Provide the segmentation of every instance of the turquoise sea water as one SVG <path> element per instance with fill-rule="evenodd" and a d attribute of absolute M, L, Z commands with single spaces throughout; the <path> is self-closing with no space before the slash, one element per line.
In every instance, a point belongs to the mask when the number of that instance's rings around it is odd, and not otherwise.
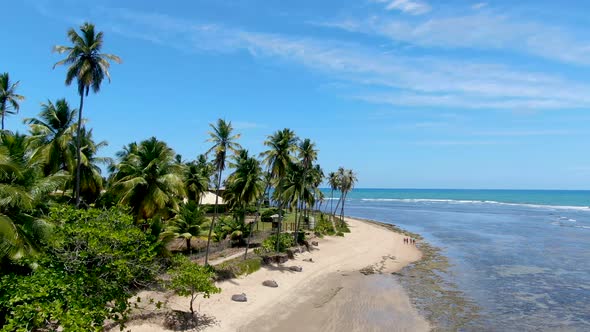
<path fill-rule="evenodd" d="M 477 302 L 482 309 L 481 325 L 488 331 L 590 331 L 590 207 L 590 191 L 512 190 L 436 190 L 414 189 L 355 189 L 348 197 L 345 207 L 345 214 L 395 224 L 414 232 L 420 233 L 431 243 L 441 248 L 453 265 L 451 279 L 471 298 Z M 334 205 L 338 202 L 327 200 L 323 207 Z M 325 191 L 326 197 L 330 197 L 330 191 Z"/>

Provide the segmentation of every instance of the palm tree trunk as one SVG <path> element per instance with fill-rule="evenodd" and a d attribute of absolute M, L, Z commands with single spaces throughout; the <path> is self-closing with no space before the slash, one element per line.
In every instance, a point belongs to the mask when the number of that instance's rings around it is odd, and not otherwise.
<path fill-rule="evenodd" d="M 344 214 L 344 206 L 347 194 L 347 192 L 343 192 L 343 197 L 341 209 L 341 213 L 340 216 L 341 222 L 343 222 Z"/>
<path fill-rule="evenodd" d="M 330 214 L 332 214 L 333 208 L 333 194 L 334 190 L 332 188 L 331 193 L 330 208 Z"/>
<path fill-rule="evenodd" d="M 4 131 L 5 125 L 4 127 L 5 115 L 5 111 L 2 111 L 1 122 L 1 130 Z"/>
<path fill-rule="evenodd" d="M 82 120 L 82 116 L 84 97 L 84 88 L 80 93 L 80 104 L 78 112 L 78 121 L 77 132 L 76 147 L 77 145 L 76 154 L 77 162 L 76 169 L 75 192 L 75 200 L 76 208 L 79 208 L 80 204 L 80 179 L 81 157 L 81 134 Z"/>
<path fill-rule="evenodd" d="M 209 231 L 206 249 L 205 261 L 205 265 L 209 264 L 208 263 L 208 257 L 210 248 L 210 244 L 212 232 L 216 218 L 217 218 L 218 210 L 218 205 L 219 193 L 221 182 L 222 169 L 220 168 L 219 167 L 218 175 L 218 179 L 216 189 L 216 196 L 214 210 L 214 215 L 211 222 Z"/>
<path fill-rule="evenodd" d="M 258 229 L 258 218 L 260 214 L 260 211 L 263 200 L 265 199 L 266 193 L 269 188 L 269 183 L 267 183 L 264 191 L 261 198 L 259 198 L 257 205 L 257 211 L 254 222 L 257 226 L 257 231 Z M 253 226 L 250 227 L 250 232 L 247 243 L 246 250 L 245 248 L 244 260 L 246 260 L 249 246 L 251 241 L 253 230 Z"/>

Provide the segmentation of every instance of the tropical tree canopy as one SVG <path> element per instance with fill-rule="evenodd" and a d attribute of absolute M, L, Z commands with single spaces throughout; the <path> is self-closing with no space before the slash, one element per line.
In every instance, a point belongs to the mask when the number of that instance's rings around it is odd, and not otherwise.
<path fill-rule="evenodd" d="M 178 210 L 178 202 L 185 194 L 183 181 L 184 167 L 175 162 L 175 152 L 163 142 L 153 137 L 138 144 L 131 144 L 123 151 L 118 154 L 121 159 L 116 168 L 111 189 L 118 198 L 120 204 L 127 204 L 131 207 L 137 221 L 142 219 L 146 220 L 155 216 L 169 213 L 170 209 Z"/>
<path fill-rule="evenodd" d="M 29 125 L 31 135 L 30 139 L 32 145 L 35 149 L 33 155 L 33 159 L 42 163 L 45 176 L 53 174 L 61 170 L 73 173 L 75 165 L 75 146 L 73 143 L 76 127 L 76 109 L 71 109 L 69 105 L 65 99 L 59 99 L 55 103 L 48 101 L 42 105 L 38 118 L 28 118 L 23 121 Z"/>

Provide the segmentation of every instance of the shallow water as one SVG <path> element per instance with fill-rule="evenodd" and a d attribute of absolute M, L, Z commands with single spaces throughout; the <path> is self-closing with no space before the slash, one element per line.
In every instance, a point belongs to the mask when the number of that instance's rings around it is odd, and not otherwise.
<path fill-rule="evenodd" d="M 478 323 L 490 331 L 537 330 L 590 331 L 590 209 L 572 206 L 580 204 L 584 192 L 566 193 L 545 191 L 527 199 L 527 192 L 510 193 L 511 202 L 501 202 L 502 197 L 484 197 L 487 193 L 478 193 L 471 199 L 466 192 L 461 192 L 458 200 L 455 192 L 445 196 L 444 192 L 438 192 L 436 198 L 432 199 L 431 192 L 414 193 L 407 199 L 383 190 L 371 191 L 361 191 L 350 195 L 350 200 L 346 202 L 345 214 L 395 224 L 414 232 L 420 233 L 432 244 L 441 247 L 452 264 L 453 281 L 482 308 L 482 317 Z M 538 202 L 538 197 L 542 197 L 544 202 Z M 573 196 L 576 200 L 567 200 Z"/>

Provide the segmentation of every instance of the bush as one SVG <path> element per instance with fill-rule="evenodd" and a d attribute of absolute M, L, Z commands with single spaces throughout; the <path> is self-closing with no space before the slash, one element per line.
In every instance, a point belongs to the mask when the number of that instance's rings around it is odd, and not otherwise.
<path fill-rule="evenodd" d="M 339 231 L 339 232 L 336 233 L 336 236 L 344 237 L 344 233 L 343 233 Z"/>
<path fill-rule="evenodd" d="M 135 225 L 132 217 L 119 209 L 101 210 L 92 209 L 85 211 L 67 207 L 52 208 L 47 221 L 53 225 L 53 234 L 50 241 L 46 244 L 46 250 L 34 264 L 38 267 L 28 275 L 7 274 L 0 278 L 0 321 L 3 331 L 27 331 L 41 329 L 55 330 L 59 325 L 66 331 L 100 331 L 106 318 L 123 323 L 129 311 L 128 299 L 134 289 L 152 282 L 161 269 L 157 256 L 159 244 L 151 241 L 146 234 Z"/>
<path fill-rule="evenodd" d="M 221 290 L 214 285 L 213 278 L 215 274 L 212 269 L 192 262 L 187 257 L 180 255 L 176 255 L 173 260 L 173 267 L 169 272 L 171 277 L 169 285 L 171 289 L 175 291 L 175 293 L 181 296 L 190 296 L 190 312 L 194 315 L 193 303 L 197 296 L 201 294 L 206 298 L 210 297 L 210 294 L 219 293 Z"/>
<path fill-rule="evenodd" d="M 277 248 L 277 236 L 278 235 L 274 234 L 265 239 L 262 243 L 260 248 L 255 249 L 257 253 L 262 254 L 266 253 L 275 252 Z M 285 252 L 287 248 L 291 247 L 295 245 L 294 239 L 292 235 L 287 233 L 281 233 L 279 237 L 278 236 L 279 242 L 279 252 Z"/>
<path fill-rule="evenodd" d="M 337 232 L 350 233 L 350 230 L 346 222 L 342 221 L 340 221 L 336 223 L 336 230 Z"/>
<path fill-rule="evenodd" d="M 262 259 L 258 256 L 244 260 L 242 256 L 229 260 L 213 267 L 216 274 L 216 280 L 224 280 L 233 278 L 237 277 L 241 275 L 247 275 L 252 273 L 260 269 L 262 263 Z"/>
<path fill-rule="evenodd" d="M 336 232 L 331 222 L 326 220 L 323 220 L 320 218 L 319 222 L 316 223 L 314 231 L 317 233 L 324 235 L 334 235 Z"/>

